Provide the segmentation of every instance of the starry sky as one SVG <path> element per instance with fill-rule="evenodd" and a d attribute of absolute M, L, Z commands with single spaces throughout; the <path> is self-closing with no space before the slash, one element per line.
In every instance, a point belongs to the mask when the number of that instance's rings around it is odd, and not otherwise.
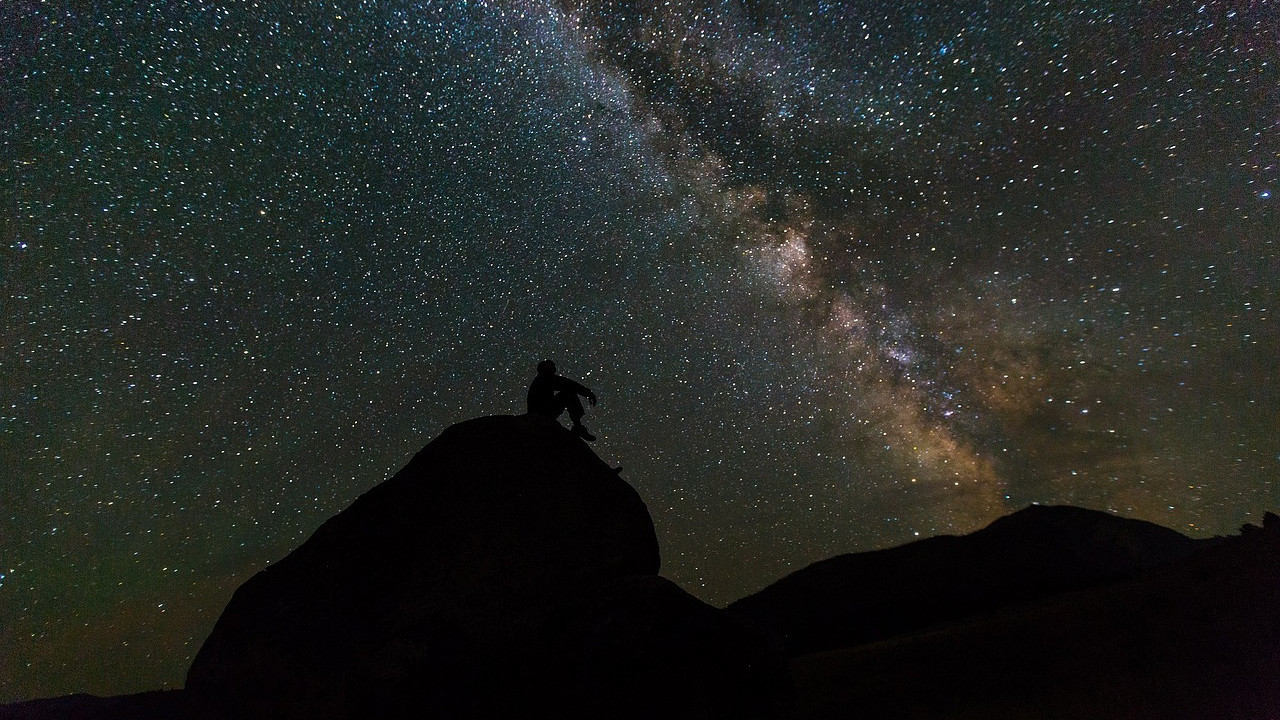
<path fill-rule="evenodd" d="M 0 11 L 0 702 L 85 691 L 105 695 L 181 685 L 187 665 L 235 588 L 404 463 L 449 424 L 483 414 L 521 413 L 536 361 L 547 356 L 601 397 L 587 417 L 599 456 L 624 470 L 650 507 L 662 542 L 665 574 L 710 603 L 725 604 L 819 558 L 975 529 L 1029 503 L 1072 503 L 1158 522 L 1197 537 L 1228 533 L 1280 504 L 1280 220 L 1280 7 L 1268 0 L 1181 2 L 1042 0 L 323 0 L 14 2 Z"/>

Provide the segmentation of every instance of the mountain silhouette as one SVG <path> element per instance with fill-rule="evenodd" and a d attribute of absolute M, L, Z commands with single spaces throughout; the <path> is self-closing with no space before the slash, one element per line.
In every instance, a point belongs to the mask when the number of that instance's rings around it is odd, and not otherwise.
<path fill-rule="evenodd" d="M 1183 556 L 1202 543 L 1155 524 L 1076 507 L 1033 505 L 966 536 L 937 536 L 890 549 L 837 556 L 809 566 L 729 606 L 730 612 L 775 631 L 792 655 L 849 647 L 898 635 L 1034 599 L 1130 577 L 1139 570 Z"/>
<path fill-rule="evenodd" d="M 969 535 L 936 537 L 885 550 L 840 556 L 811 565 L 719 611 L 659 576 L 660 556 L 652 519 L 638 493 L 573 434 L 548 417 L 528 415 L 478 418 L 448 428 L 399 471 L 326 522 L 302 546 L 245 582 L 232 598 L 190 667 L 186 689 L 107 698 L 78 695 L 0 706 L 3 720 L 169 720 L 534 717 L 647 719 L 1008 718 L 1280 718 L 1280 517 L 1270 514 L 1235 537 L 1195 540 L 1158 525 L 1076 507 L 1030 506 Z"/>
<path fill-rule="evenodd" d="M 1074 591 L 1058 593 L 876 642 L 794 658 L 791 666 L 798 699 L 795 720 L 859 717 L 896 719 L 1083 720 L 1092 718 L 1238 720 L 1280 717 L 1280 540 L 1280 519 L 1268 514 L 1265 529 L 1247 526 L 1243 535 L 1205 543 L 1187 554 L 1136 572 L 1128 577 Z"/>

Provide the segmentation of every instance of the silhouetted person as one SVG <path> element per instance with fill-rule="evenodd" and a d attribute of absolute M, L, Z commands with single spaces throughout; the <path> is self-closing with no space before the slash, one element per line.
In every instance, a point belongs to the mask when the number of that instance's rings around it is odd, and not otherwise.
<path fill-rule="evenodd" d="M 588 388 L 573 380 L 557 375 L 555 364 L 549 360 L 544 360 L 537 365 L 537 375 L 530 384 L 527 399 L 527 406 L 529 414 L 540 414 L 556 419 L 566 410 L 573 423 L 572 432 L 586 441 L 593 441 L 597 439 L 580 423 L 585 411 L 577 396 L 586 397 L 593 407 L 597 402 L 596 395 Z"/>

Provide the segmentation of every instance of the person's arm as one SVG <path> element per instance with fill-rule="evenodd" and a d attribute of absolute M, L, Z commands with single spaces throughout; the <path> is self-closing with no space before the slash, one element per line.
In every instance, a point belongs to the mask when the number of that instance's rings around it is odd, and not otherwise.
<path fill-rule="evenodd" d="M 597 403 L 597 398 L 593 391 L 578 382 L 562 376 L 557 376 L 560 388 L 570 390 L 579 395 L 588 399 L 589 403 L 594 407 Z"/>

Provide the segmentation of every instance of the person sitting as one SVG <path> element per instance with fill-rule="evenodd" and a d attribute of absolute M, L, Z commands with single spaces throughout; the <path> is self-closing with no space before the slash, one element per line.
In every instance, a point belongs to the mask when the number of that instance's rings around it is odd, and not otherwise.
<path fill-rule="evenodd" d="M 550 360 L 544 360 L 537 365 L 537 375 L 530 384 L 527 397 L 527 407 L 530 414 L 545 415 L 556 420 L 566 409 L 573 424 L 572 433 L 586 441 L 593 441 L 597 439 L 580 423 L 585 411 L 578 397 L 586 397 L 592 406 L 596 405 L 597 397 L 590 389 L 571 379 L 556 375 L 556 365 Z"/>

